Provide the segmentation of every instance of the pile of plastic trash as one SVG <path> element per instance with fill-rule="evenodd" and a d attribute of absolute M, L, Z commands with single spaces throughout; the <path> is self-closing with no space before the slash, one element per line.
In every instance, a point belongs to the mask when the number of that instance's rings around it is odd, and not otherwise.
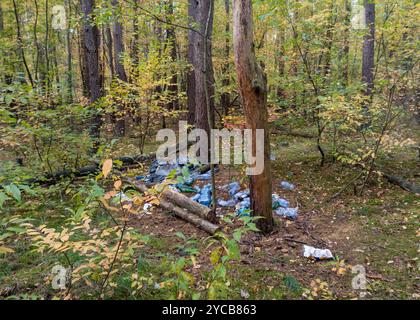
<path fill-rule="evenodd" d="M 237 216 L 246 216 L 250 215 L 251 202 L 250 197 L 250 189 L 241 190 L 240 182 L 233 182 L 219 188 L 221 190 L 229 194 L 230 198 L 226 200 L 220 199 L 217 200 L 218 206 L 223 207 L 235 208 Z M 296 219 L 298 215 L 298 208 L 290 208 L 289 202 L 276 194 L 272 194 L 273 209 L 276 215 L 287 218 Z M 208 207 L 212 204 L 212 191 L 211 184 L 207 184 L 202 188 L 195 187 L 198 193 L 190 199 Z"/>
<path fill-rule="evenodd" d="M 187 177 L 182 177 L 181 182 L 171 186 L 172 190 L 184 193 L 197 193 L 190 199 L 208 207 L 212 205 L 212 189 L 211 184 L 204 185 L 202 188 L 193 185 L 195 181 L 210 180 L 211 176 L 210 170 L 204 173 L 199 172 L 200 165 L 194 165 L 178 159 L 176 161 L 167 162 L 158 160 L 153 162 L 146 176 L 137 176 L 136 180 L 142 180 L 147 184 L 154 184 L 159 183 L 165 180 L 169 174 L 175 170 L 175 176 L 181 176 L 186 166 L 188 173 Z M 237 216 L 250 215 L 250 209 L 251 205 L 250 196 L 250 189 L 241 190 L 241 186 L 239 182 L 233 182 L 219 188 L 221 190 L 229 194 L 229 200 L 217 199 L 217 206 L 231 208 L 235 207 Z M 275 214 L 281 217 L 296 219 L 298 215 L 298 208 L 291 208 L 289 202 L 276 194 L 272 194 L 273 209 Z M 286 181 L 282 181 L 279 186 L 286 190 L 292 191 L 297 187 Z"/>
<path fill-rule="evenodd" d="M 172 161 L 168 162 L 159 160 L 155 160 L 150 166 L 148 174 L 145 176 L 137 176 L 136 179 L 144 181 L 147 184 L 153 184 L 160 183 L 166 179 L 169 174 L 175 170 L 175 177 L 181 174 L 183 168 L 187 166 L 189 173 L 189 178 L 185 181 L 184 181 L 183 185 L 190 186 L 197 180 L 211 180 L 211 174 L 210 170 L 204 173 L 200 173 L 199 170 L 200 166 L 188 163 L 179 159 Z M 178 191 L 185 192 L 195 192 L 192 190 L 186 191 L 182 190 Z M 182 188 L 180 184 L 178 186 Z"/>

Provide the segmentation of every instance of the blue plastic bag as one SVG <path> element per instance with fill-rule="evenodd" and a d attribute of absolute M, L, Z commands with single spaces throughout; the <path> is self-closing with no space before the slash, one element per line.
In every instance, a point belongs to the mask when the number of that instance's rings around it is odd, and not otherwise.
<path fill-rule="evenodd" d="M 281 188 L 283 188 L 283 189 L 291 191 L 295 189 L 295 185 L 290 183 L 286 181 L 282 181 L 280 184 Z"/>
<path fill-rule="evenodd" d="M 280 207 L 275 210 L 275 214 L 281 217 L 289 218 L 292 219 L 296 219 L 298 216 L 298 209 L 296 208 L 286 208 Z"/>

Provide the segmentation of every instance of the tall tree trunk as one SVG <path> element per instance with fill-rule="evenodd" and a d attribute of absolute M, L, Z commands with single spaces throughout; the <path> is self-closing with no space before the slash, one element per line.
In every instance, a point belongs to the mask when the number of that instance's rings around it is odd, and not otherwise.
<path fill-rule="evenodd" d="M 285 59 L 284 57 L 286 53 L 285 44 L 285 37 L 286 29 L 282 27 L 282 30 L 279 30 L 279 34 L 277 38 L 277 43 L 278 53 L 276 57 L 276 59 L 278 74 L 280 78 L 284 78 L 285 74 Z M 284 100 L 286 96 L 285 90 L 284 90 L 282 85 L 278 83 L 277 88 L 277 97 L 279 101 Z"/>
<path fill-rule="evenodd" d="M 40 50 L 40 45 L 38 41 L 38 32 L 37 30 L 38 26 L 39 12 L 39 8 L 38 1 L 34 0 L 35 9 L 35 13 L 34 30 L 33 29 L 34 37 L 34 42 L 36 49 L 36 51 L 35 56 L 36 54 L 35 63 L 35 67 L 34 76 L 36 81 L 38 81 L 39 77 L 39 68 Z"/>
<path fill-rule="evenodd" d="M 201 36 L 193 31 L 189 29 L 188 36 L 188 61 L 191 65 L 191 69 L 187 72 L 187 93 L 188 115 L 188 124 L 193 125 L 195 121 L 196 90 L 195 75 L 196 44 L 197 40 L 195 39 Z M 189 28 L 196 28 L 195 24 L 197 19 L 198 1 L 194 0 L 189 0 L 188 14 L 189 24 Z"/>
<path fill-rule="evenodd" d="M 291 71 L 290 69 L 292 77 L 297 77 L 298 73 L 299 58 L 300 54 L 299 49 L 298 51 L 299 41 L 299 36 L 298 32 L 293 32 L 293 45 L 294 59 L 292 60 Z M 298 98 L 297 89 L 295 88 L 293 89 L 292 106 L 294 108 L 296 108 L 298 104 Z M 299 9 L 297 6 L 292 13 L 293 13 L 293 17 L 292 18 L 296 26 L 298 25 L 299 15 Z M 297 4 L 298 2 L 299 4 L 300 0 L 295 0 Z"/>
<path fill-rule="evenodd" d="M 1 4 L 0 2 L 0 32 L 3 32 L 4 28 L 4 24 L 3 11 Z"/>
<path fill-rule="evenodd" d="M 202 0 L 191 0 L 197 3 L 195 19 L 196 26 L 203 36 L 208 30 L 208 38 L 206 39 L 202 36 L 198 35 L 194 38 L 194 55 L 195 55 L 193 63 L 195 78 L 195 127 L 206 131 L 210 138 L 210 126 L 213 126 L 214 121 L 214 95 L 215 91 L 214 86 L 214 75 L 212 59 L 212 51 L 211 36 L 213 28 L 213 23 L 214 1 Z M 207 112 L 207 105 L 209 107 L 210 113 Z"/>
<path fill-rule="evenodd" d="M 366 20 L 366 24 L 368 31 L 364 38 L 363 51 L 362 77 L 362 81 L 366 86 L 365 90 L 365 94 L 371 101 L 372 97 L 374 88 L 374 66 L 375 44 L 375 4 L 373 0 L 364 0 L 365 14 Z"/>
<path fill-rule="evenodd" d="M 229 61 L 230 57 L 230 34 L 229 36 L 230 30 L 230 0 L 225 0 L 225 6 L 226 20 L 225 31 L 226 35 L 225 46 L 225 62 L 222 68 L 223 77 L 222 84 L 225 88 L 230 85 L 230 65 Z M 230 94 L 227 92 L 223 92 L 221 96 L 221 104 L 225 115 L 227 115 L 229 110 L 230 104 Z"/>
<path fill-rule="evenodd" d="M 122 61 L 122 57 L 125 51 L 123 40 L 123 27 L 120 21 L 120 10 L 119 5 L 117 0 L 112 0 L 112 4 L 114 12 L 113 34 L 114 56 L 114 62 L 116 75 L 120 81 L 127 82 L 128 80 L 127 75 Z M 123 108 L 119 107 L 118 110 L 117 118 L 115 124 L 115 130 L 117 137 L 123 137 L 125 134 L 125 117 Z"/>
<path fill-rule="evenodd" d="M 139 14 L 138 3 L 139 0 L 135 0 L 134 3 L 134 7 L 135 13 L 133 21 L 133 38 L 131 46 L 131 59 L 134 67 L 136 67 L 139 61 L 138 59 L 139 49 L 138 51 L 139 39 L 139 27 L 138 18 Z"/>
<path fill-rule="evenodd" d="M 124 66 L 122 62 L 122 56 L 125 51 L 123 40 L 123 28 L 119 18 L 120 14 L 119 13 L 120 9 L 117 0 L 113 0 L 112 3 L 115 14 L 115 20 L 113 24 L 113 33 L 114 55 L 114 62 L 116 74 L 119 79 L 127 83 L 127 77 L 126 72 Z"/>
<path fill-rule="evenodd" d="M 67 95 L 66 99 L 67 103 L 72 103 L 73 101 L 73 80 L 72 59 L 72 50 L 71 37 L 70 24 L 68 21 L 67 23 L 66 37 L 67 55 Z M 71 5 L 70 0 L 66 0 L 66 3 L 68 15 L 69 18 L 71 15 Z"/>
<path fill-rule="evenodd" d="M 103 28 L 103 36 L 106 49 L 107 59 L 111 79 L 113 79 L 115 75 L 114 60 L 112 35 L 110 27 L 107 26 Z"/>
<path fill-rule="evenodd" d="M 343 65 L 343 76 L 342 74 L 344 85 L 347 87 L 349 83 L 349 66 L 350 42 L 351 20 L 351 13 L 352 11 L 351 0 L 345 0 L 345 22 L 344 37 L 343 60 L 340 65 Z"/>
<path fill-rule="evenodd" d="M 268 123 L 267 98 L 267 80 L 261 68 L 257 62 L 254 46 L 253 29 L 252 0 L 233 0 L 233 31 L 235 62 L 240 94 L 244 108 L 246 120 L 246 127 L 253 130 L 252 148 L 254 156 L 256 153 L 256 129 L 264 129 L 264 169 L 262 174 L 250 176 L 250 187 L 251 209 L 254 216 L 261 216 L 264 218 L 257 221 L 257 225 L 262 232 L 266 233 L 270 232 L 273 228 L 274 223 L 272 213 L 272 189 L 269 134 Z"/>
<path fill-rule="evenodd" d="M 48 98 L 50 86 L 50 70 L 49 49 L 49 1 L 47 0 L 45 2 L 45 44 L 44 42 L 45 52 L 46 71 L 45 86 L 45 93 Z"/>
<path fill-rule="evenodd" d="M 334 6 L 334 1 L 332 1 L 329 8 L 329 20 L 327 28 L 328 28 L 326 34 L 326 46 L 325 59 L 323 71 L 324 82 L 325 84 L 328 80 L 329 76 L 331 72 L 331 62 L 332 48 L 334 37 L 334 31 L 336 19 L 336 16 Z"/>
<path fill-rule="evenodd" d="M 94 0 L 80 0 L 83 16 L 83 31 L 82 48 L 85 72 L 82 74 L 85 78 L 87 93 L 87 97 L 91 103 L 93 103 L 103 96 L 104 92 L 103 87 L 103 77 L 99 59 L 100 43 L 100 34 L 97 26 L 92 23 L 92 15 L 95 5 Z M 94 142 L 93 151 L 96 151 L 98 146 L 98 140 L 100 136 L 100 129 L 102 122 L 102 116 L 95 111 L 91 120 L 90 135 Z"/>
<path fill-rule="evenodd" d="M 172 75 L 168 89 L 171 94 L 171 101 L 168 105 L 168 109 L 173 110 L 177 110 L 179 105 L 178 96 L 178 77 L 175 71 Z M 167 37 L 167 43 L 170 47 L 170 54 L 172 63 L 177 61 L 177 51 L 176 40 L 175 27 L 170 25 L 166 31 Z M 168 19 L 172 19 L 174 15 L 174 11 L 173 0 L 169 0 L 167 3 L 167 13 Z"/>
<path fill-rule="evenodd" d="M 17 37 L 19 50 L 22 61 L 31 85 L 34 89 L 34 83 L 32 75 L 29 69 L 24 50 L 23 40 L 20 27 L 20 21 L 16 0 L 13 0 L 14 13 L 17 27 Z"/>

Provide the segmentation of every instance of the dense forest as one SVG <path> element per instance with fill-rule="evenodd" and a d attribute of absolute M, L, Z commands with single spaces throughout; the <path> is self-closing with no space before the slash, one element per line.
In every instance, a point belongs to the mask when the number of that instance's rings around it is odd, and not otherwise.
<path fill-rule="evenodd" d="M 414 0 L 0 0 L 0 299 L 127 299 L 138 300 L 161 299 L 420 299 L 419 263 L 420 147 L 419 35 L 420 1 Z"/>

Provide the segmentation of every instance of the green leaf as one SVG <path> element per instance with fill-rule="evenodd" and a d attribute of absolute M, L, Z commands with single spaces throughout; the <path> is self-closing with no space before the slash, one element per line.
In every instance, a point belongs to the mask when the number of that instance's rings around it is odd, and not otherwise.
<path fill-rule="evenodd" d="M 182 174 L 184 178 L 188 179 L 190 177 L 190 173 L 188 168 L 189 167 L 185 166 L 183 167 L 182 168 Z"/>
<path fill-rule="evenodd" d="M 5 98 L 5 103 L 7 106 L 11 106 L 10 105 L 13 100 L 13 96 L 11 95 L 6 95 Z"/>
<path fill-rule="evenodd" d="M 227 244 L 229 252 L 229 255 L 232 260 L 239 260 L 240 258 L 240 249 L 238 243 L 233 239 L 232 239 L 228 241 Z"/>
<path fill-rule="evenodd" d="M 185 235 L 181 232 L 176 232 L 175 235 L 185 241 L 186 239 Z"/>
<path fill-rule="evenodd" d="M 240 241 L 242 233 L 240 230 L 236 230 L 233 234 L 233 238 L 238 242 Z"/>
<path fill-rule="evenodd" d="M 215 248 L 217 249 L 213 250 L 210 256 L 210 261 L 212 265 L 214 265 L 219 261 L 220 255 L 220 248 Z"/>
<path fill-rule="evenodd" d="M 302 289 L 301 290 L 301 286 L 297 279 L 292 276 L 286 276 L 283 280 L 288 289 L 295 293 L 299 293 Z"/>
<path fill-rule="evenodd" d="M 255 223 L 250 223 L 246 226 L 248 227 L 250 231 L 258 232 L 261 231 L 257 228 Z"/>
<path fill-rule="evenodd" d="M 5 230 L 13 232 L 17 234 L 21 234 L 26 232 L 26 229 L 25 228 L 17 227 L 10 227 Z"/>
<path fill-rule="evenodd" d="M 19 188 L 14 184 L 11 184 L 7 186 L 6 185 L 5 189 L 7 193 L 13 197 L 16 201 L 20 202 L 21 200 L 21 192 Z"/>
<path fill-rule="evenodd" d="M 36 194 L 37 193 L 28 186 L 26 185 L 19 185 L 19 188 L 29 194 L 35 196 Z"/>
<path fill-rule="evenodd" d="M 0 192 L 0 208 L 3 208 L 3 205 L 5 201 L 10 199 L 11 198 L 7 196 L 4 192 Z"/>

